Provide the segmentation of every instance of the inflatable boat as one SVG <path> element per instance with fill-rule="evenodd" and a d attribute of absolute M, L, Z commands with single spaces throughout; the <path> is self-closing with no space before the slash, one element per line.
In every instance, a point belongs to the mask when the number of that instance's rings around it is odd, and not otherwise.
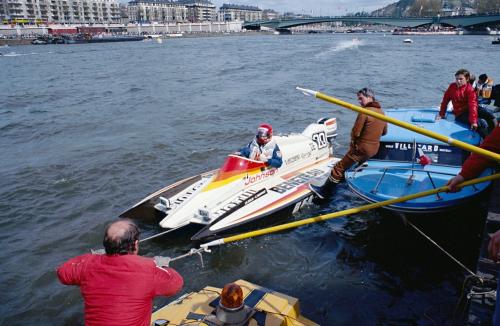
<path fill-rule="evenodd" d="M 190 238 L 194 241 L 232 232 L 238 229 L 252 229 L 256 222 L 269 224 L 274 217 L 293 214 L 312 201 L 313 196 L 308 187 L 309 181 L 324 182 L 332 166 L 339 159 L 333 158 L 332 140 L 337 134 L 336 118 L 324 118 L 307 126 L 302 133 L 286 135 L 277 135 L 273 137 L 281 150 L 283 165 L 279 168 L 270 168 L 264 163 L 233 154 L 228 155 L 222 166 L 218 169 L 187 178 L 161 189 L 147 197 L 120 215 L 122 217 L 148 221 L 157 221 L 161 227 L 170 232 L 195 225 L 199 231 Z"/>
<path fill-rule="evenodd" d="M 236 326 L 253 325 L 259 326 L 274 325 L 316 326 L 317 324 L 301 315 L 298 299 L 251 283 L 243 280 L 239 280 L 231 284 L 226 285 L 223 289 L 208 286 L 197 292 L 188 293 L 158 310 L 152 314 L 152 326 L 180 325 L 232 325 Z"/>

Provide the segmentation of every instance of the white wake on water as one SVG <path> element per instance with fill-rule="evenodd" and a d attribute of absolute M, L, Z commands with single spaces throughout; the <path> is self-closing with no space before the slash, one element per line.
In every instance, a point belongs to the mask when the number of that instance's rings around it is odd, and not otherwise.
<path fill-rule="evenodd" d="M 342 41 L 334 45 L 326 50 L 321 52 L 316 55 L 316 57 L 321 57 L 331 55 L 331 54 L 347 50 L 356 49 L 361 45 L 363 45 L 363 41 L 358 39 L 359 38 L 353 38 L 352 40 L 348 40 Z"/>
<path fill-rule="evenodd" d="M 2 56 L 7 57 L 14 57 L 23 56 L 34 55 L 45 54 L 43 53 L 38 53 L 34 52 L 28 53 L 22 53 L 11 52 L 7 53 L 1 54 Z M 54 52 L 50 51 L 48 52 L 44 53 L 46 54 L 50 54 Z"/>

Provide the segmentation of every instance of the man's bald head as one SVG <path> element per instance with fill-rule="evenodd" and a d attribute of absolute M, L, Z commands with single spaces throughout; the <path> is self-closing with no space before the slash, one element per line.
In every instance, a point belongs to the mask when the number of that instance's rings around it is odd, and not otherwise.
<path fill-rule="evenodd" d="M 137 226 L 133 221 L 129 220 L 120 220 L 109 224 L 105 231 L 103 243 L 107 255 L 113 255 L 117 254 L 119 255 L 132 254 L 136 252 L 136 242 L 139 238 L 139 230 Z"/>

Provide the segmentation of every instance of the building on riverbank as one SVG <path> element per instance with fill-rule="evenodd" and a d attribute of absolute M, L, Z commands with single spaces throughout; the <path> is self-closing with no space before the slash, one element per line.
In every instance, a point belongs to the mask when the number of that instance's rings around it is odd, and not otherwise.
<path fill-rule="evenodd" d="M 206 22 L 215 21 L 217 16 L 216 6 L 207 0 L 179 0 L 179 2 L 185 5 L 187 9 L 187 18 L 189 22 Z"/>
<path fill-rule="evenodd" d="M 177 2 L 166 0 L 136 0 L 128 2 L 128 9 L 129 21 L 136 22 L 157 22 L 161 23 L 178 22 L 187 22 L 188 10 L 184 4 Z"/>
<path fill-rule="evenodd" d="M 85 24 L 90 23 L 119 23 L 121 18 L 118 0 L 0 0 L 0 20 L 5 23 L 33 24 L 38 23 L 51 23 L 76 24 L 81 23 Z"/>
<path fill-rule="evenodd" d="M 262 10 L 257 7 L 253 6 L 238 5 L 230 4 L 224 4 L 219 10 L 219 21 L 235 21 L 239 20 L 244 21 L 254 21 L 262 19 Z"/>

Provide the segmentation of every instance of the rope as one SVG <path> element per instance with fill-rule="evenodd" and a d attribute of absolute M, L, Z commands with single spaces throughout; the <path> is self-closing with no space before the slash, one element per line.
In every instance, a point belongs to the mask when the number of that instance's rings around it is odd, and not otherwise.
<path fill-rule="evenodd" d="M 470 302 L 473 297 L 488 297 L 496 298 L 496 289 L 489 290 L 485 291 L 475 291 L 472 286 L 470 290 L 465 296 L 466 289 L 469 283 L 474 282 L 474 280 L 479 281 L 481 286 L 484 288 L 488 280 L 486 280 L 482 277 L 473 272 L 462 263 L 443 248 L 428 236 L 421 230 L 411 222 L 407 219 L 404 221 L 411 226 L 415 230 L 444 253 L 467 272 L 471 275 L 466 276 L 464 281 L 460 292 L 460 296 L 457 304 L 453 313 L 452 322 L 453 326 L 456 322 L 457 317 L 462 316 L 465 312 Z M 462 305 L 463 302 L 463 311 L 460 312 L 460 308 Z"/>
<path fill-rule="evenodd" d="M 470 276 L 476 277 L 482 284 L 485 280 L 480 276 L 476 274 L 473 272 L 457 259 L 453 256 L 437 243 L 433 240 L 417 227 L 411 222 L 411 221 L 407 220 L 405 221 L 420 234 L 434 245 L 444 253 L 468 273 L 472 275 Z"/>
<path fill-rule="evenodd" d="M 166 234 L 174 231 L 187 225 L 189 223 L 183 223 L 183 224 L 175 228 L 170 229 L 166 229 L 168 230 L 156 234 L 146 238 L 139 240 L 139 244 L 140 243 L 156 238 Z"/>

